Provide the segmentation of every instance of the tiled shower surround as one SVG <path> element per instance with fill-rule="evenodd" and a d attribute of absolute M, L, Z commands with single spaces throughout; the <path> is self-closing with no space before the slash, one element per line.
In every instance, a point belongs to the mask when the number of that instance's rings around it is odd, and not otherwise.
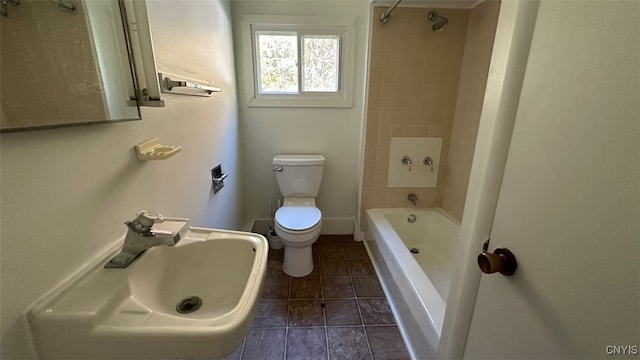
<path fill-rule="evenodd" d="M 352 235 L 322 235 L 313 246 L 315 270 L 309 275 L 302 278 L 290 278 L 282 270 L 283 250 L 270 249 L 267 272 L 262 297 L 259 303 L 258 312 L 250 330 L 243 343 L 236 351 L 224 359 L 254 359 L 258 360 L 275 359 L 317 360 L 368 359 L 410 359 L 389 306 L 362 242 L 355 242 Z"/>
<path fill-rule="evenodd" d="M 484 93 L 500 1 L 489 0 L 469 10 L 455 9 L 395 8 L 387 25 L 377 20 L 386 7 L 374 7 L 372 18 L 372 31 L 366 121 L 364 172 L 362 188 L 361 223 L 364 228 L 364 210 L 371 208 L 392 207 L 408 207 L 407 193 L 416 193 L 422 207 L 441 207 L 460 222 L 462 215 Z M 443 138 L 438 184 L 436 188 L 387 188 L 387 172 L 389 160 L 389 146 L 391 137 L 439 137 Z M 448 26 L 440 32 L 434 32 L 426 18 L 429 10 L 435 10 L 441 15 L 448 18 Z"/>
<path fill-rule="evenodd" d="M 437 9 L 438 13 L 448 18 L 449 24 L 442 32 L 433 32 L 426 17 L 430 9 L 420 8 L 397 8 L 392 12 L 390 21 L 385 25 L 376 20 L 387 7 L 375 7 L 373 16 L 366 120 L 365 157 L 362 196 L 362 208 L 403 207 L 411 206 L 406 197 L 409 192 L 417 193 L 421 206 L 429 207 L 440 206 L 442 194 L 443 165 L 439 163 L 440 173 L 437 188 L 387 188 L 387 175 L 391 137 L 442 137 L 441 159 L 447 158 L 454 115 L 460 71 L 463 56 L 468 10 Z"/>

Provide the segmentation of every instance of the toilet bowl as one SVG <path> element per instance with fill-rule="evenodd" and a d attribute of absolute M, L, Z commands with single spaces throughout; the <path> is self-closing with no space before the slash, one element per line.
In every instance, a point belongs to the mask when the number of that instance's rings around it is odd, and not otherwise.
<path fill-rule="evenodd" d="M 318 239 L 322 226 L 322 213 L 316 206 L 315 199 L 320 187 L 325 160 L 322 155 L 276 155 L 273 159 L 273 168 L 280 191 L 284 198 L 283 206 L 276 211 L 274 219 L 274 227 L 284 246 L 283 272 L 294 277 L 302 277 L 311 273 L 314 267 L 312 252 L 312 244 Z"/>
<path fill-rule="evenodd" d="M 322 225 L 321 211 L 316 207 L 313 199 L 297 199 L 285 199 L 284 204 L 275 214 L 274 227 L 284 246 L 285 251 L 283 263 L 283 271 L 290 276 L 297 277 L 303 277 L 313 272 L 314 266 L 312 252 L 312 245 L 318 239 Z"/>

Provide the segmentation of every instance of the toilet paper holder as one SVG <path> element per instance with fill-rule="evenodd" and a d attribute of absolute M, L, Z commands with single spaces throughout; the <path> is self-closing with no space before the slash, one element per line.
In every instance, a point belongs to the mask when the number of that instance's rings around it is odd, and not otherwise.
<path fill-rule="evenodd" d="M 221 166 L 220 164 L 216 166 L 211 170 L 214 194 L 221 190 L 224 185 L 224 179 L 228 178 L 228 173 L 222 173 Z"/>

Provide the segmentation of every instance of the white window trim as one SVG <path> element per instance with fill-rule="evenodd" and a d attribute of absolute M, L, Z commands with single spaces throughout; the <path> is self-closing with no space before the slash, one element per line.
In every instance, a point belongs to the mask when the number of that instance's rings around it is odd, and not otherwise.
<path fill-rule="evenodd" d="M 353 80 L 355 52 L 355 27 L 353 18 L 313 16 L 248 15 L 244 15 L 242 19 L 242 27 L 241 34 L 244 51 L 243 67 L 245 74 L 245 86 L 249 100 L 248 107 L 326 107 L 343 108 L 352 107 L 353 99 Z M 255 40 L 253 34 L 254 29 L 259 31 L 268 30 L 291 30 L 303 33 L 325 34 L 341 34 L 340 65 L 340 81 L 338 93 L 330 93 L 270 94 L 258 94 L 257 90 L 254 45 Z"/>

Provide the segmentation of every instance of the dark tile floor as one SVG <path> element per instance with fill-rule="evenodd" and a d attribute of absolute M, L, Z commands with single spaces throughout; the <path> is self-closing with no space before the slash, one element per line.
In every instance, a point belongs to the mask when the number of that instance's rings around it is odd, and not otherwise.
<path fill-rule="evenodd" d="M 305 278 L 291 278 L 282 271 L 283 250 L 270 249 L 267 273 L 263 293 L 253 325 L 241 346 L 225 359 L 243 360 L 292 359 L 317 360 L 368 359 L 385 360 L 410 358 L 403 342 L 392 313 L 362 242 L 354 241 L 352 235 L 322 235 L 313 246 L 315 270 Z"/>

